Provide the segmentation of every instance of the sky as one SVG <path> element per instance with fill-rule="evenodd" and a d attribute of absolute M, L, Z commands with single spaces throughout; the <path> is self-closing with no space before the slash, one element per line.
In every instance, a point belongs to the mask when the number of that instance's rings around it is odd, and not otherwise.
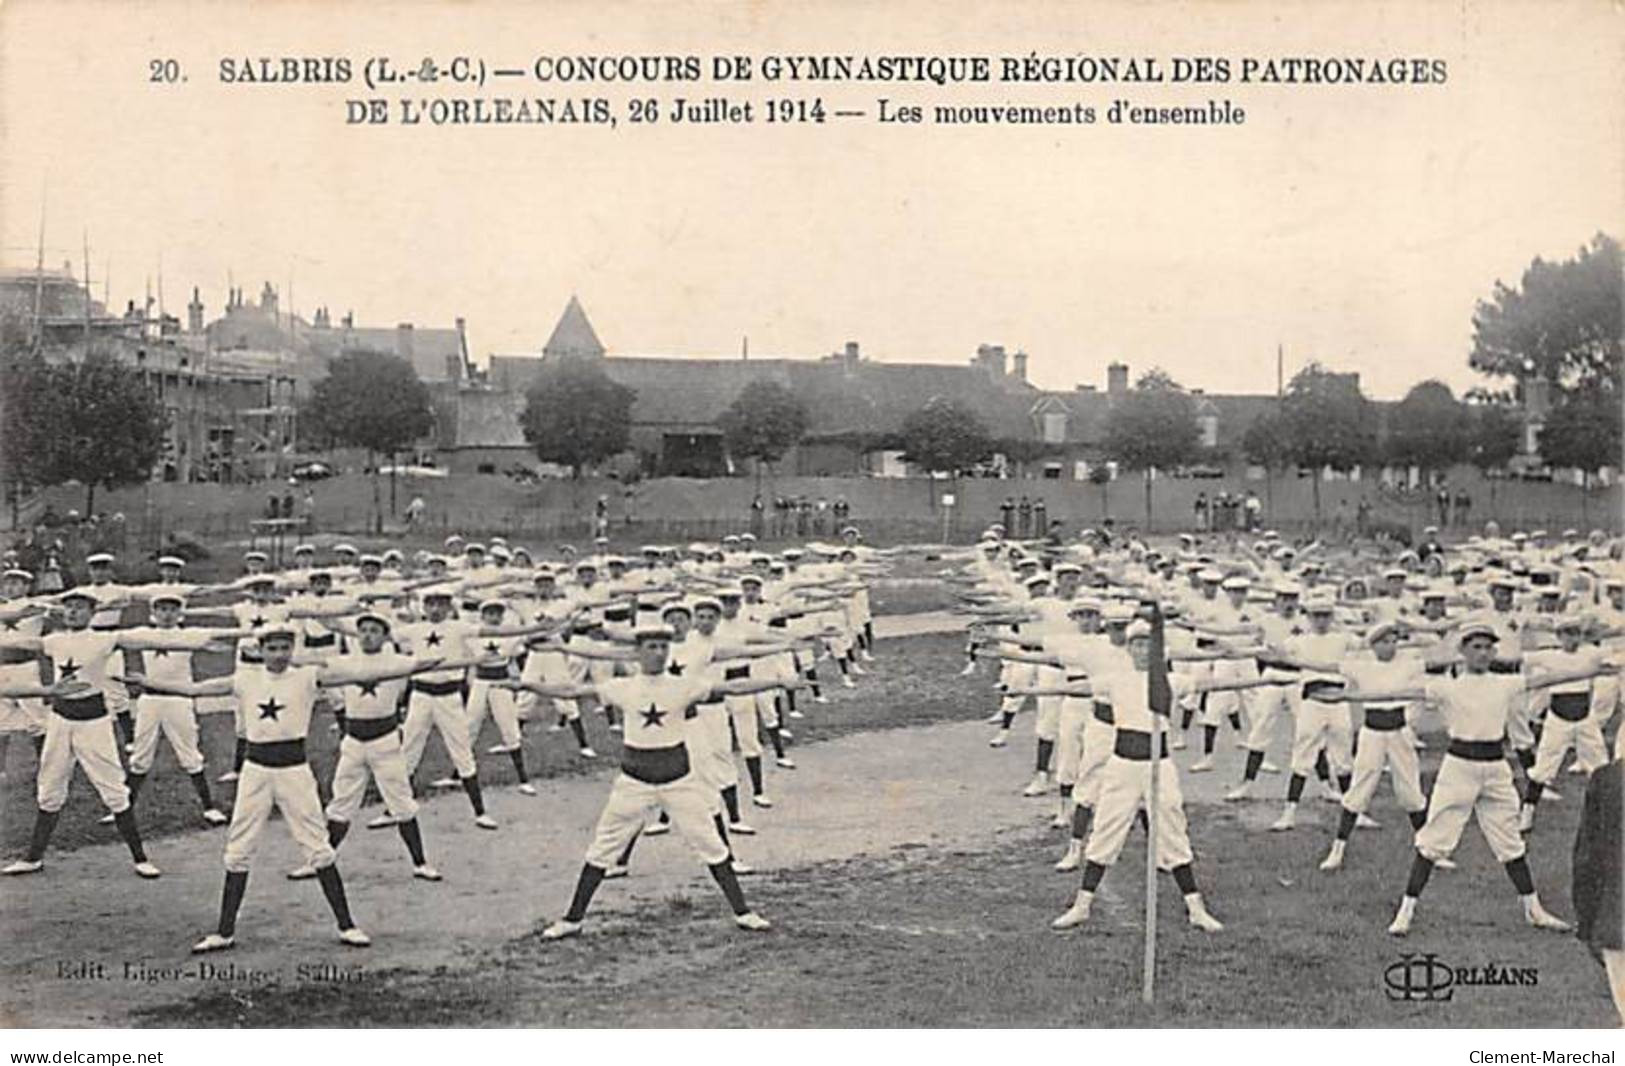
<path fill-rule="evenodd" d="M 819 357 L 855 340 L 870 359 L 962 363 L 984 342 L 1029 352 L 1031 379 L 1046 387 L 1103 386 L 1108 362 L 1167 369 L 1182 384 L 1215 392 L 1272 392 L 1279 347 L 1288 377 L 1310 359 L 1361 373 L 1368 395 L 1392 399 L 1429 376 L 1461 389 L 1481 382 L 1466 366 L 1474 304 L 1537 257 L 1567 258 L 1600 230 L 1620 235 L 1625 214 L 1625 85 L 1620 8 L 1603 2 L 1072 4 L 644 3 L 192 4 L 11 1 L 0 7 L 0 263 L 32 266 L 44 208 L 47 265 L 82 267 L 87 238 L 95 293 L 119 308 L 162 280 L 165 309 L 180 316 L 194 284 L 213 318 L 232 278 L 253 297 L 267 279 L 307 319 L 319 303 L 371 325 L 466 323 L 474 355 L 539 350 L 570 295 L 578 295 L 611 354 L 736 355 Z M 365 85 L 222 85 L 222 57 L 389 56 L 400 67 L 429 55 L 526 68 L 539 57 L 619 54 L 766 55 L 852 53 L 1050 56 L 1259 57 L 1434 57 L 1448 64 L 1444 85 L 904 84 L 546 84 L 527 78 L 464 89 L 445 85 L 382 92 L 382 96 L 606 96 L 622 118 L 615 130 L 599 126 L 348 126 L 344 101 L 375 96 Z M 1094 126 L 959 127 L 876 122 L 881 97 L 895 106 L 967 103 L 1093 104 L 1103 116 Z M 630 97 L 754 100 L 757 122 L 738 126 L 635 127 L 624 119 Z M 1104 122 L 1108 104 L 1199 105 L 1213 98 L 1247 110 L 1240 127 L 1126 127 Z M 765 98 L 815 98 L 868 116 L 800 127 L 762 123 Z M 177 60 L 185 84 L 151 83 L 153 59 Z"/>

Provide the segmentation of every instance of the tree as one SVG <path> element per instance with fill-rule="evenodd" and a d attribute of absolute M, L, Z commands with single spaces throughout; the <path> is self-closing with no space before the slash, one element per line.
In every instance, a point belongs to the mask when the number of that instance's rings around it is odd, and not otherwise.
<path fill-rule="evenodd" d="M 737 458 L 751 458 L 756 469 L 757 492 L 760 488 L 762 464 L 774 464 L 805 435 L 809 419 L 805 405 L 787 388 L 772 379 L 757 379 L 747 384 L 718 419 L 729 454 Z"/>
<path fill-rule="evenodd" d="M 1479 302 L 1473 316 L 1474 338 L 1470 366 L 1492 377 L 1537 378 L 1550 382 L 1556 392 L 1600 390 L 1619 395 L 1625 362 L 1622 352 L 1622 307 L 1625 303 L 1625 288 L 1620 245 L 1616 239 L 1600 233 L 1572 259 L 1552 264 L 1536 257 L 1522 275 L 1520 288 L 1508 287 L 1497 280 L 1491 300 Z"/>
<path fill-rule="evenodd" d="M 92 351 L 81 361 L 50 365 L 36 355 L 9 360 L 4 372 L 3 431 L 0 442 L 5 452 L 8 475 L 20 483 L 53 485 L 75 480 L 86 487 L 85 514 L 93 514 L 96 488 L 114 488 L 147 480 L 160 456 L 168 429 L 168 417 L 159 399 L 138 373 L 103 351 Z"/>
<path fill-rule="evenodd" d="M 1273 483 L 1275 473 L 1287 464 L 1290 459 L 1285 418 L 1279 406 L 1271 406 L 1249 424 L 1240 442 L 1242 453 L 1249 463 L 1263 468 L 1265 472 L 1267 510 L 1273 523 Z"/>
<path fill-rule="evenodd" d="M 1472 442 L 1472 422 L 1470 413 L 1445 384 L 1434 379 L 1414 385 L 1389 415 L 1386 457 L 1392 465 L 1420 468 L 1424 484 L 1429 483 L 1429 473 L 1463 462 L 1468 456 Z"/>
<path fill-rule="evenodd" d="M 1572 392 L 1551 412 L 1539 436 L 1539 447 L 1542 459 L 1553 468 L 1579 470 L 1581 474 L 1582 520 L 1589 522 L 1587 503 L 1591 477 L 1604 467 L 1622 467 L 1622 414 L 1620 404 L 1614 396 L 1599 390 Z"/>
<path fill-rule="evenodd" d="M 598 361 L 569 358 L 548 363 L 526 394 L 526 404 L 520 419 L 525 437 L 541 461 L 569 467 L 573 478 L 579 478 L 585 467 L 601 462 L 628 448 L 635 391 L 611 380 Z"/>
<path fill-rule="evenodd" d="M 1112 478 L 1110 469 L 1105 463 L 1090 464 L 1087 475 L 1088 481 L 1100 488 L 1100 492 L 1102 508 L 1102 521 L 1110 517 L 1109 506 L 1109 488 Z"/>
<path fill-rule="evenodd" d="M 1288 385 L 1281 408 L 1288 457 L 1299 466 L 1311 469 L 1313 501 L 1317 522 L 1321 514 L 1320 483 L 1323 469 L 1347 472 L 1367 461 L 1372 451 L 1374 439 L 1374 413 L 1368 400 L 1361 394 L 1357 375 L 1334 372 L 1315 362 L 1301 369 Z"/>
<path fill-rule="evenodd" d="M 1522 449 L 1522 421 L 1508 399 L 1496 400 L 1481 392 L 1479 402 L 1470 405 L 1471 419 L 1468 459 L 1480 472 L 1488 483 L 1490 495 L 1489 506 L 1491 517 L 1496 516 L 1496 479 L 1491 475 L 1501 472 Z"/>
<path fill-rule="evenodd" d="M 906 461 L 922 468 L 929 474 L 944 473 L 956 477 L 960 471 L 987 459 L 993 450 L 992 440 L 984 424 L 973 411 L 949 399 L 936 396 L 906 418 L 900 432 L 900 440 Z M 935 504 L 935 489 L 932 481 L 928 486 L 933 508 Z"/>
<path fill-rule="evenodd" d="M 1104 432 L 1104 452 L 1125 468 L 1142 471 L 1145 481 L 1146 530 L 1153 530 L 1153 482 L 1155 471 L 1172 469 L 1186 463 L 1194 456 L 1200 436 L 1194 400 L 1161 369 L 1152 369 L 1142 376 L 1132 389 L 1118 399 L 1107 415 Z"/>
<path fill-rule="evenodd" d="M 396 454 L 432 432 L 435 424 L 430 393 L 410 363 L 398 356 L 368 350 L 343 353 L 331 362 L 327 376 L 316 384 L 306 415 L 330 441 L 367 450 L 373 474 L 375 528 L 381 532 L 383 523 L 376 459 L 384 455 L 391 458 L 391 512 L 394 508 Z"/>

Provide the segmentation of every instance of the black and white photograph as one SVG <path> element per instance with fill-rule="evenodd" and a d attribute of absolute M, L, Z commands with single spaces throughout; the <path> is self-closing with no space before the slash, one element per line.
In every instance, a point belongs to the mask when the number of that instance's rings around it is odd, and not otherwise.
<path fill-rule="evenodd" d="M 303 1055 L 757 1057 L 1309 1055 L 1332 1064 L 1396 1055 L 1475 1065 L 1614 1063 L 1625 1013 L 1621 818 L 1625 707 L 1625 11 L 1616 0 L 1163 0 L 342 2 L 7 0 L 0 10 L 0 1030 L 11 1062 L 140 1064 Z M 814 1030 L 798 1041 L 706 1034 L 745 1028 Z M 630 1043 L 513 1030 L 611 1030 Z"/>

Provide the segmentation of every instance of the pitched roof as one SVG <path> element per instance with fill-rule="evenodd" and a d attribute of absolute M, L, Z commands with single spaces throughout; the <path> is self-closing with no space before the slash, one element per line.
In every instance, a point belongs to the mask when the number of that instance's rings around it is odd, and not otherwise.
<path fill-rule="evenodd" d="M 606 350 L 587 317 L 577 297 L 572 295 L 543 349 L 544 354 L 563 356 L 603 356 Z"/>
<path fill-rule="evenodd" d="M 466 359 L 463 336 L 456 328 L 411 327 L 344 327 L 325 329 L 309 328 L 305 334 L 313 348 L 330 358 L 349 351 L 366 351 L 400 356 L 412 364 L 420 379 L 428 383 L 463 380 Z"/>

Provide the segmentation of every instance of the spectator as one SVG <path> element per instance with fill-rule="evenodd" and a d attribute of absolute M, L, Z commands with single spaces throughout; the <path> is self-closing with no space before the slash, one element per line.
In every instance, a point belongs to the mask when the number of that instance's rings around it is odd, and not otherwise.
<path fill-rule="evenodd" d="M 1370 514 L 1371 510 L 1369 500 L 1363 494 L 1358 502 L 1356 510 L 1356 530 L 1358 534 L 1363 536 L 1367 532 L 1370 522 Z"/>
<path fill-rule="evenodd" d="M 636 486 L 628 484 L 623 490 L 623 523 L 628 529 L 635 524 L 636 500 Z"/>
<path fill-rule="evenodd" d="M 1450 522 L 1451 493 L 1446 482 L 1441 482 L 1435 494 L 1439 517 L 1438 521 L 1441 526 L 1448 526 Z"/>
<path fill-rule="evenodd" d="M 1033 504 L 1033 533 L 1035 537 L 1048 535 L 1050 526 L 1047 516 L 1047 504 L 1041 496 Z"/>
<path fill-rule="evenodd" d="M 1205 491 L 1199 491 L 1195 499 L 1193 506 L 1196 530 L 1200 532 L 1207 532 L 1209 528 L 1209 502 Z"/>
<path fill-rule="evenodd" d="M 800 497 L 796 506 L 796 530 L 798 536 L 805 536 L 808 532 L 809 523 L 811 518 L 811 503 L 804 497 Z"/>
<path fill-rule="evenodd" d="M 850 505 L 843 496 L 838 496 L 833 505 L 833 514 L 838 527 L 844 529 L 848 523 L 850 515 Z"/>
<path fill-rule="evenodd" d="M 764 534 L 764 514 L 765 506 L 761 493 L 756 493 L 750 504 L 750 511 L 749 530 L 754 537 L 761 538 Z"/>
<path fill-rule="evenodd" d="M 1470 520 L 1471 498 L 1464 488 L 1457 490 L 1454 498 L 1455 516 L 1455 522 L 1461 526 L 1467 526 Z"/>
<path fill-rule="evenodd" d="M 315 522 L 315 499 L 312 490 L 307 487 L 302 502 L 302 516 L 306 532 L 314 531 Z"/>
<path fill-rule="evenodd" d="M 276 520 L 280 515 L 280 502 L 275 492 L 271 492 L 268 496 L 268 500 L 264 517 L 269 520 Z"/>
<path fill-rule="evenodd" d="M 1625 771 L 1616 753 L 1615 759 L 1592 774 L 1587 785 L 1580 825 L 1573 844 L 1571 889 L 1577 921 L 1577 936 L 1603 968 L 1618 1011 L 1625 1022 L 1625 941 L 1622 937 L 1622 922 L 1621 841 L 1622 779 Z"/>
<path fill-rule="evenodd" d="M 1022 495 L 1017 506 L 1018 539 L 1026 539 L 1030 534 L 1032 515 L 1032 503 L 1026 495 Z"/>
<path fill-rule="evenodd" d="M 422 525 L 426 510 L 426 504 L 421 496 L 414 496 L 407 507 L 406 522 L 409 529 L 416 530 Z"/>
<path fill-rule="evenodd" d="M 285 490 L 282 499 L 280 509 L 280 517 L 284 519 L 293 519 L 295 512 L 295 503 L 294 496 L 291 490 Z"/>
<path fill-rule="evenodd" d="M 1016 508 L 1015 500 L 1008 495 L 1000 505 L 1000 521 L 1006 536 L 1012 539 L 1016 536 L 1015 518 Z"/>
<path fill-rule="evenodd" d="M 1262 503 L 1255 491 L 1249 491 L 1246 496 L 1245 502 L 1246 528 L 1250 531 L 1262 528 Z"/>
<path fill-rule="evenodd" d="M 823 535 L 826 531 L 829 505 L 825 497 L 821 496 L 816 501 L 814 531 L 819 535 Z"/>

